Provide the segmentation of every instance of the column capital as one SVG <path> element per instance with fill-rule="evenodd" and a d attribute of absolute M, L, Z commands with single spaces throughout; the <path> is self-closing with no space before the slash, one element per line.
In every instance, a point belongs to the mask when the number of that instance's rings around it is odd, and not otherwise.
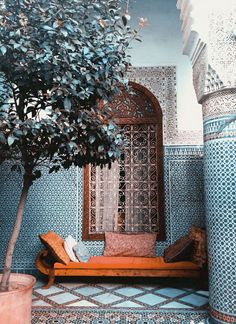
<path fill-rule="evenodd" d="M 216 118 L 227 116 L 234 116 L 235 120 L 236 118 L 236 88 L 225 88 L 206 94 L 203 98 L 201 102 L 202 103 L 203 119 L 205 121 Z"/>
<path fill-rule="evenodd" d="M 206 96 L 220 89 L 229 89 L 236 88 L 236 23 L 235 19 L 236 13 L 236 0 L 222 0 L 218 1 L 210 0 L 177 0 L 177 7 L 181 10 L 180 17 L 182 20 L 183 42 L 184 44 L 183 53 L 189 56 L 191 60 L 193 68 L 193 82 L 199 104 L 204 101 Z"/>

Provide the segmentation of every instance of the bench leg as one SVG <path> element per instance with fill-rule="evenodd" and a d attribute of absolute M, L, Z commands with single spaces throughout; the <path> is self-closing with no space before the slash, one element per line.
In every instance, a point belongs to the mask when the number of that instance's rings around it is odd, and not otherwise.
<path fill-rule="evenodd" d="M 196 282 L 199 289 L 206 290 L 208 290 L 209 289 L 208 284 L 208 280 L 207 271 L 203 270 L 201 272 L 200 270 L 198 277 L 196 278 Z"/>
<path fill-rule="evenodd" d="M 55 279 L 55 275 L 54 270 L 51 270 L 49 274 L 49 278 L 48 283 L 44 286 L 41 288 L 46 289 L 47 289 L 51 287 L 54 283 Z"/>

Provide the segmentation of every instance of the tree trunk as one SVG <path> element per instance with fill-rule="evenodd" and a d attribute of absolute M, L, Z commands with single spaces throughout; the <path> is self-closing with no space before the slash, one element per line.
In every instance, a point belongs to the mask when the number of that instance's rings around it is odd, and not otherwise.
<path fill-rule="evenodd" d="M 8 246 L 6 254 L 4 267 L 2 279 L 0 286 L 0 291 L 7 291 L 8 289 L 11 270 L 13 255 L 15 248 L 16 243 L 20 232 L 25 206 L 27 200 L 29 189 L 32 183 L 28 174 L 25 174 L 24 177 L 22 190 L 17 210 L 16 219 L 12 234 L 12 235 L 8 244 Z"/>

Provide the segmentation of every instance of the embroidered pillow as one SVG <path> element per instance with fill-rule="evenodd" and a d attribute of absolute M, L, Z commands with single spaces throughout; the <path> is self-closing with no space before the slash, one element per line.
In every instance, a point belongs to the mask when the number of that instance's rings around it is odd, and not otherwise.
<path fill-rule="evenodd" d="M 206 263 L 207 259 L 207 245 L 206 230 L 195 226 L 192 226 L 189 236 L 190 238 L 194 240 L 194 243 L 192 256 L 191 260 L 196 264 L 200 266 L 201 266 Z"/>
<path fill-rule="evenodd" d="M 157 233 L 133 233 L 131 234 L 123 233 L 105 232 L 105 245 L 104 256 L 123 256 L 146 257 L 154 257 L 156 256 L 155 252 L 156 248 L 156 239 Z"/>
<path fill-rule="evenodd" d="M 63 238 L 53 231 L 48 231 L 50 232 L 39 235 L 39 237 L 42 242 L 46 247 L 52 254 L 58 263 L 59 262 L 60 262 L 66 265 L 70 262 L 70 259 L 65 250 L 63 246 L 64 240 Z"/>
<path fill-rule="evenodd" d="M 194 241 L 187 236 L 183 236 L 164 250 L 164 261 L 167 262 L 187 261 L 189 261 L 191 259 L 191 255 L 193 250 L 193 245 Z"/>
<path fill-rule="evenodd" d="M 64 244 L 64 246 L 65 250 L 69 257 L 71 261 L 75 262 L 79 262 L 79 261 L 75 255 L 74 250 L 73 252 L 73 247 L 77 244 L 76 240 L 70 235 L 65 239 Z"/>
<path fill-rule="evenodd" d="M 73 248 L 73 250 L 76 256 L 80 262 L 87 262 L 89 261 L 91 256 L 88 249 L 84 244 L 83 242 L 78 242 Z"/>

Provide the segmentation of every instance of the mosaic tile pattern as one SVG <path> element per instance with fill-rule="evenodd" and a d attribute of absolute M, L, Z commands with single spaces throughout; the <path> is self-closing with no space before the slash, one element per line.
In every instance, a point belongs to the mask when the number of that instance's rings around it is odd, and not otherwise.
<path fill-rule="evenodd" d="M 236 112 L 235 114 L 226 116 L 212 120 L 205 121 L 204 126 L 204 141 L 206 142 L 210 140 L 212 140 L 224 138 L 232 138 L 236 137 Z M 235 106 L 236 104 L 236 95 L 235 97 Z"/>
<path fill-rule="evenodd" d="M 184 288 L 184 283 L 178 283 L 173 280 L 169 282 L 162 280 L 156 282 L 144 284 L 137 280 L 133 283 L 129 283 L 122 281 L 115 283 L 106 283 L 102 282 L 90 283 L 88 279 L 81 282 L 64 282 L 61 280 L 53 286 L 45 290 L 41 288 L 45 283 L 39 281 L 33 292 L 33 308 L 38 307 L 43 305 L 51 308 L 60 307 L 77 307 L 86 308 L 90 307 L 105 308 L 140 309 L 144 310 L 151 309 L 155 310 L 162 309 L 171 309 L 203 310 L 207 308 L 208 304 L 208 291 L 196 289 L 190 282 L 191 289 L 189 289 L 189 281 Z"/>
<path fill-rule="evenodd" d="M 77 210 L 77 169 L 72 167 L 69 171 L 65 171 L 49 175 L 45 173 L 42 178 L 37 181 L 31 188 L 25 211 L 21 233 L 17 244 L 13 266 L 14 270 L 29 270 L 34 269 L 34 262 L 36 255 L 42 246 L 38 238 L 38 234 L 52 230 L 58 231 L 63 236 L 71 235 L 76 236 L 78 219 Z M 15 215 L 15 211 L 17 207 L 20 191 L 21 180 L 18 174 L 10 172 L 9 168 L 5 168 L 1 165 L 0 172 L 1 185 L 0 188 L 0 219 L 1 217 L 0 233 L 5 239 L 1 240 L 0 249 L 0 263 L 1 267 L 7 240 L 6 235 L 10 233 Z"/>
<path fill-rule="evenodd" d="M 171 226 L 171 236 L 173 242 L 178 238 L 188 233 L 192 225 L 200 226 L 204 226 L 204 191 L 202 178 L 203 170 L 202 159 L 197 160 L 187 159 L 179 159 L 169 160 L 168 166 L 169 168 L 169 177 L 171 193 L 170 194 L 170 204 Z"/>
<path fill-rule="evenodd" d="M 165 311 L 159 310 L 158 312 L 150 310 L 149 311 L 137 310 L 101 310 L 94 309 L 88 310 L 78 309 L 74 310 L 70 309 L 50 309 L 41 308 L 37 309 L 34 309 L 32 313 L 32 324 L 45 323 L 68 323 L 91 324 L 134 324 L 174 324 L 203 324 L 208 323 L 208 315 L 206 311 L 186 311 L 188 310 Z"/>
<path fill-rule="evenodd" d="M 206 212 L 208 216 L 207 224 L 208 228 L 208 242 L 209 264 L 210 292 L 211 290 L 210 304 L 215 311 L 220 311 L 224 313 L 235 315 L 236 289 L 235 291 L 236 281 L 236 239 L 235 235 L 236 231 L 236 220 L 235 222 L 236 208 L 235 192 L 236 166 L 235 160 L 236 152 L 236 138 L 226 138 L 207 141 L 205 145 L 205 169 L 206 181 L 205 185 L 206 199 Z"/>
<path fill-rule="evenodd" d="M 54 230 L 64 237 L 70 234 L 78 240 L 82 240 L 83 190 L 83 170 L 72 168 L 71 170 L 65 171 L 50 175 L 44 174 L 42 178 L 32 187 L 27 205 L 22 229 L 20 238 L 18 242 L 14 260 L 13 270 L 21 272 L 34 273 L 35 269 L 34 262 L 36 255 L 42 246 L 38 238 L 38 234 L 50 230 Z M 202 195 L 202 185 L 203 181 L 202 164 L 202 160 L 203 150 L 201 146 L 165 146 L 164 171 L 165 203 L 166 227 L 166 241 L 158 242 L 157 247 L 157 254 L 161 255 L 165 247 L 185 233 L 187 233 L 192 224 L 199 225 L 204 225 L 204 217 Z M 0 230 L 0 235 L 6 237 L 5 231 L 9 232 L 15 212 L 17 201 L 20 191 L 20 178 L 12 173 L 8 169 L 1 166 L 0 171 L 0 179 L 2 180 L 0 188 L 0 215 L 1 219 Z M 103 253 L 104 245 L 103 241 L 89 241 L 85 243 L 92 255 L 100 255 Z M 0 244 L 0 263 L 1 265 L 6 244 L 6 240 Z M 191 209 L 183 200 L 186 192 L 191 202 Z"/>
<path fill-rule="evenodd" d="M 211 316 L 211 321 L 216 324 L 225 323 L 236 323 L 236 316 L 227 314 L 220 312 L 219 312 L 215 310 L 211 307 L 209 309 Z"/>
<path fill-rule="evenodd" d="M 166 211 L 170 215 L 165 219 L 169 220 L 170 231 L 170 242 L 172 243 L 180 237 L 187 234 L 192 225 L 204 227 L 205 225 L 205 219 L 203 187 L 203 172 L 202 153 L 203 155 L 202 147 L 168 147 L 165 151 L 165 158 L 164 156 L 165 164 L 165 197 L 168 197 L 168 202 L 166 202 Z"/>

